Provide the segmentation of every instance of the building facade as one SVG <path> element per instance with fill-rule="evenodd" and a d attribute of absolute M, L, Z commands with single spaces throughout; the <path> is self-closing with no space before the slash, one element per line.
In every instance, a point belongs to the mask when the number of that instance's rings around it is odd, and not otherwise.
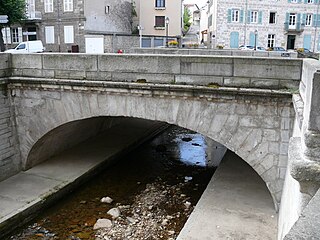
<path fill-rule="evenodd" d="M 319 31 L 320 23 L 319 0 L 241 0 L 237 1 L 225 0 L 211 0 L 209 4 L 208 19 L 209 46 L 213 48 L 221 46 L 225 48 L 237 48 L 241 45 L 261 46 L 265 48 L 279 46 L 288 49 L 307 48 L 313 51 L 319 51 L 320 47 L 319 43 L 320 39 Z"/>

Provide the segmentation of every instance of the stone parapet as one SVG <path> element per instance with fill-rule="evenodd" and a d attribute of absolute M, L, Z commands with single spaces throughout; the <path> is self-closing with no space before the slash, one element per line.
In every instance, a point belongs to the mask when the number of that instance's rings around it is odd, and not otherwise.
<path fill-rule="evenodd" d="M 302 71 L 302 60 L 298 59 L 285 58 L 277 58 L 221 56 L 169 55 L 165 54 L 157 55 L 153 54 L 149 55 L 138 54 L 104 54 L 100 55 L 78 54 L 30 54 L 26 55 L 16 54 L 11 54 L 12 74 L 13 77 L 33 77 L 55 79 L 70 79 L 98 81 L 131 82 L 139 82 L 167 84 L 182 84 L 206 86 L 210 85 L 214 86 L 273 89 L 298 89 Z"/>

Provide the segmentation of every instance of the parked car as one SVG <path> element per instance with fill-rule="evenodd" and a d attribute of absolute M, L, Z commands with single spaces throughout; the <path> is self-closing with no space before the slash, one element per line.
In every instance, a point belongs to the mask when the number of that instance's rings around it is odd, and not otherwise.
<path fill-rule="evenodd" d="M 256 51 L 266 51 L 266 48 L 259 46 L 257 48 L 256 46 Z"/>
<path fill-rule="evenodd" d="M 6 50 L 5 52 L 12 53 L 37 53 L 45 51 L 41 40 L 34 40 L 36 41 L 32 41 L 22 42 L 17 45 L 19 46 L 17 46 L 13 49 Z"/>
<path fill-rule="evenodd" d="M 282 47 L 270 47 L 269 46 L 268 51 L 275 51 L 282 52 L 286 52 L 286 50 Z"/>
<path fill-rule="evenodd" d="M 254 50 L 254 47 L 249 45 L 240 45 L 238 49 L 241 50 Z"/>
<path fill-rule="evenodd" d="M 306 48 L 299 48 L 295 50 L 298 52 L 298 57 L 301 58 L 308 58 L 319 59 L 319 53 L 315 53 Z"/>

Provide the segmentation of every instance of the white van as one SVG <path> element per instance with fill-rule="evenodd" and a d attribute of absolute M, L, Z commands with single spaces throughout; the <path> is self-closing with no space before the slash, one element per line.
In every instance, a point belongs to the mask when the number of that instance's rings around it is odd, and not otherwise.
<path fill-rule="evenodd" d="M 41 40 L 34 40 L 36 41 L 31 41 L 23 42 L 19 43 L 19 44 L 16 48 L 7 50 L 4 52 L 11 53 L 37 53 L 45 51 Z"/>

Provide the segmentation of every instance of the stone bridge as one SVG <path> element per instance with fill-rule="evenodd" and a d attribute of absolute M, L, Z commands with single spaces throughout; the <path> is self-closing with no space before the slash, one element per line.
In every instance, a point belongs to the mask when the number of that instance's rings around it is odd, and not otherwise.
<path fill-rule="evenodd" d="M 173 124 L 198 132 L 224 145 L 243 159 L 258 173 L 265 182 L 274 201 L 276 210 L 280 205 L 279 235 L 281 239 L 287 233 L 318 190 L 316 162 L 319 157 L 319 102 L 316 101 L 319 88 L 317 69 L 320 65 L 312 60 L 269 58 L 206 56 L 148 55 L 124 55 L 46 54 L 16 55 L 1 54 L 0 71 L 2 91 L 0 118 L 0 166 L 1 178 L 4 179 L 20 171 L 25 170 L 86 139 L 97 134 L 101 128 L 93 127 L 98 125 L 106 128 L 109 123 L 104 123 L 101 117 L 115 117 L 120 121 L 124 118 L 139 118 Z M 299 165 L 288 163 L 289 140 L 295 132 L 297 138 L 293 138 L 302 148 L 300 156 Z M 301 173 L 301 169 L 312 173 L 313 179 Z M 280 216 L 288 216 L 288 211 L 291 218 L 285 219 Z M 283 201 L 296 203 L 283 205 Z"/>

